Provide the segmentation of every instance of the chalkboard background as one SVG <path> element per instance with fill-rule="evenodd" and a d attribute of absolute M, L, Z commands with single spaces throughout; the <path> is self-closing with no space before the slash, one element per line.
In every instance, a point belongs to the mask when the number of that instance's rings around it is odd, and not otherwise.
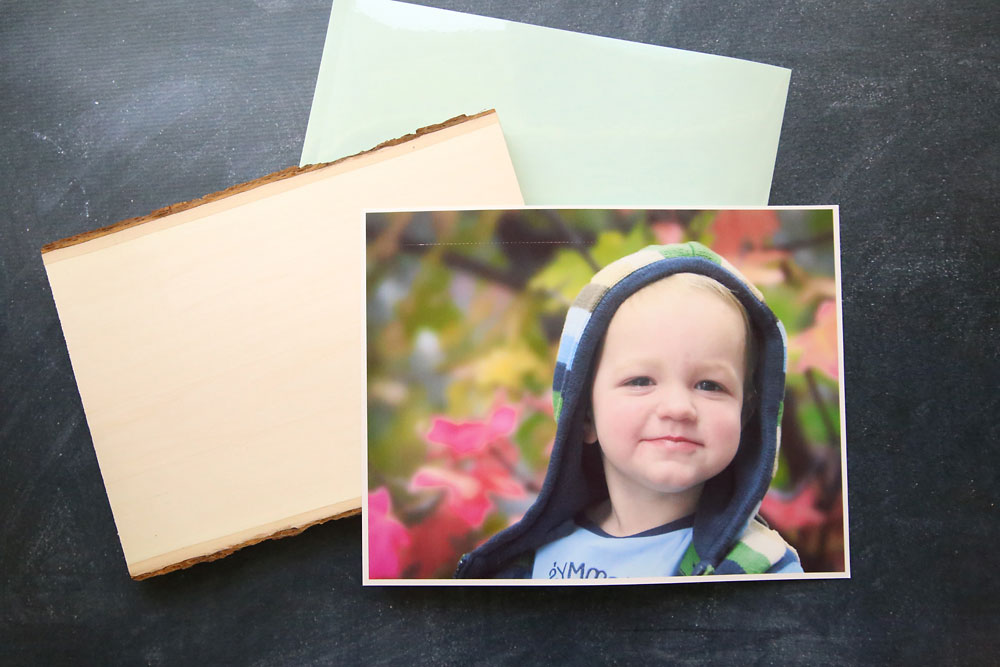
<path fill-rule="evenodd" d="M 360 585 L 360 521 L 357 517 L 313 528 L 298 537 L 249 548 L 221 561 L 137 584 L 128 578 L 38 248 L 54 240 L 227 187 L 298 162 L 327 25 L 331 0 L 232 0 L 228 2 L 12 0 L 0 4 L 0 663 L 205 664 L 644 662 L 984 664 L 997 661 L 1000 614 L 997 445 L 1000 440 L 1000 301 L 998 295 L 1000 144 L 1000 6 L 993 0 L 898 0 L 893 2 L 776 0 L 706 3 L 689 0 L 436 0 L 425 4 L 549 26 L 766 62 L 793 70 L 770 202 L 774 204 L 841 204 L 844 273 L 849 501 L 852 580 L 568 589 L 363 589 Z"/>

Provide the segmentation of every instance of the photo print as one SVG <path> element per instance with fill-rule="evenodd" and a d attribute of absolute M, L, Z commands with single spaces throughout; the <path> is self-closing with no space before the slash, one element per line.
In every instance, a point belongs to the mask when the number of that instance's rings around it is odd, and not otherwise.
<path fill-rule="evenodd" d="M 368 212 L 366 222 L 367 496 L 364 500 L 365 584 L 593 584 L 796 578 L 849 577 L 846 519 L 846 459 L 837 207 L 767 207 L 722 210 L 542 209 Z"/>

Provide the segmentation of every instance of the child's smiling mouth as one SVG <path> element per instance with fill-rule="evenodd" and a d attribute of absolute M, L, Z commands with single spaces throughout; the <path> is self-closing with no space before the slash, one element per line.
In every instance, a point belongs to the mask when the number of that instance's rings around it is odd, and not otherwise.
<path fill-rule="evenodd" d="M 692 452 L 704 446 L 703 443 L 684 436 L 667 435 L 648 438 L 643 438 L 642 442 L 654 445 L 660 446 L 669 451 L 682 452 Z"/>

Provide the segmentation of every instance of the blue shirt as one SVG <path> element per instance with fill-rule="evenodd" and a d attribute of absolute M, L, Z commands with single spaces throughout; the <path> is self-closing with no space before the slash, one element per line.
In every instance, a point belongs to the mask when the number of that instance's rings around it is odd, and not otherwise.
<path fill-rule="evenodd" d="M 692 540 L 693 515 L 633 535 L 622 537 L 612 536 L 587 519 L 581 518 L 568 521 L 556 532 L 562 536 L 536 550 L 532 574 L 533 579 L 586 579 L 671 576 L 677 575 L 680 563 Z M 770 572 L 802 572 L 802 568 L 790 550 Z"/>
<path fill-rule="evenodd" d="M 623 537 L 611 536 L 591 521 L 584 519 L 568 521 L 561 530 L 565 535 L 543 546 L 536 551 L 532 575 L 534 579 L 602 578 L 669 576 L 676 574 L 681 560 L 691 541 L 693 520 L 692 515 L 634 535 Z"/>

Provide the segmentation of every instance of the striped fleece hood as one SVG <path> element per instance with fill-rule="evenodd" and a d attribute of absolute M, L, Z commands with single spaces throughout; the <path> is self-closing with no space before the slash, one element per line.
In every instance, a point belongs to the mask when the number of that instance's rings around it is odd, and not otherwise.
<path fill-rule="evenodd" d="M 646 285 L 676 273 L 703 274 L 729 288 L 746 309 L 757 340 L 758 363 L 754 381 L 757 406 L 743 427 L 738 451 L 728 468 L 706 482 L 694 519 L 692 543 L 681 564 L 680 574 L 756 573 L 765 571 L 785 553 L 785 541 L 754 518 L 776 468 L 786 367 L 786 339 L 784 329 L 762 298 L 762 294 L 722 257 L 699 243 L 651 246 L 608 264 L 584 287 L 568 311 L 560 342 L 553 382 L 554 413 L 557 420 L 557 431 L 548 470 L 540 494 L 521 520 L 462 558 L 455 576 L 460 578 L 529 577 L 535 549 L 551 540 L 552 530 L 608 496 L 599 448 L 583 445 L 584 414 L 592 380 L 595 354 L 616 310 L 628 297 Z"/>

